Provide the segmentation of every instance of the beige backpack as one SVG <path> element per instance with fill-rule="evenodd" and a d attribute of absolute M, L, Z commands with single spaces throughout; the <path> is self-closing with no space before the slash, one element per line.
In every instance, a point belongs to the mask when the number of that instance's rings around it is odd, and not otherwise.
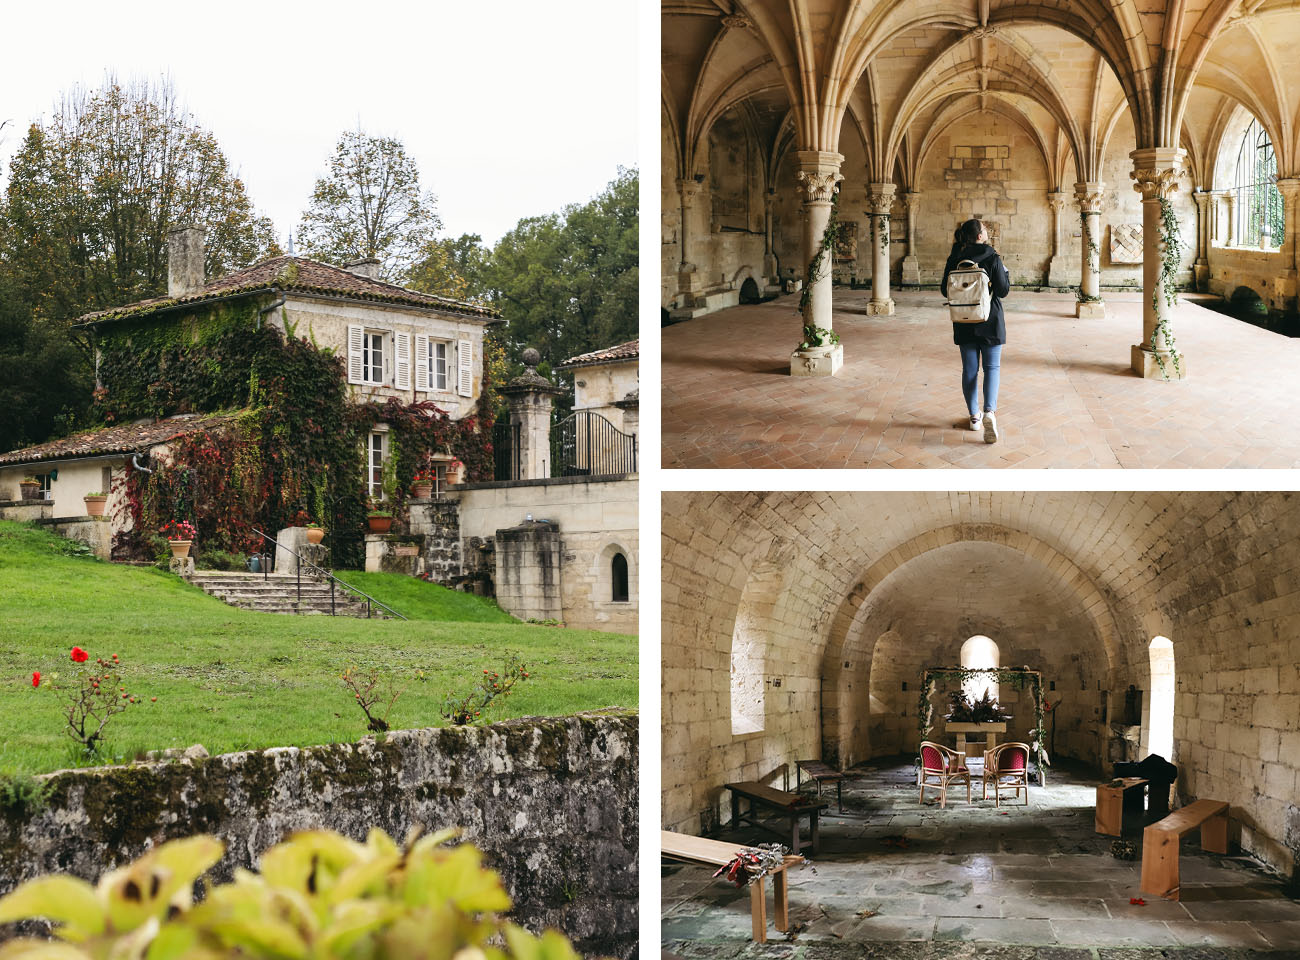
<path fill-rule="evenodd" d="M 980 323 L 989 320 L 991 303 L 991 281 L 986 272 L 970 260 L 963 260 L 949 273 L 948 284 L 950 318 L 953 323 Z"/>

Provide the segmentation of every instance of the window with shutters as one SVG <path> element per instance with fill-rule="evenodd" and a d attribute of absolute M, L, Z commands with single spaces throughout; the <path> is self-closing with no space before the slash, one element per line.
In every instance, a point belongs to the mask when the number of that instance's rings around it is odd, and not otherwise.
<path fill-rule="evenodd" d="M 381 332 L 366 330 L 363 335 L 362 346 L 362 383 L 376 385 L 384 383 L 384 343 L 385 335 Z"/>
<path fill-rule="evenodd" d="M 430 340 L 428 344 L 428 351 L 427 360 L 430 389 L 436 391 L 449 391 L 449 366 L 450 342 L 446 341 Z"/>
<path fill-rule="evenodd" d="M 367 487 L 369 496 L 373 499 L 378 500 L 383 498 L 383 470 L 386 441 L 385 435 L 380 432 L 371 432 L 368 438 L 367 463 Z"/>

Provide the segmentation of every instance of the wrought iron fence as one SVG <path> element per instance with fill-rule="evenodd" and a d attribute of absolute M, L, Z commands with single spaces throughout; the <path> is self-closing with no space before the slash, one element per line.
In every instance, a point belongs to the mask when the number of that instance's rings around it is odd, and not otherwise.
<path fill-rule="evenodd" d="M 551 427 L 551 464 L 550 473 L 552 477 L 617 475 L 637 472 L 637 436 L 622 432 L 603 416 L 589 411 L 578 411 Z"/>
<path fill-rule="evenodd" d="M 519 480 L 521 475 L 520 460 L 520 425 L 507 422 L 494 423 L 492 438 L 494 457 L 494 479 L 498 481 Z"/>

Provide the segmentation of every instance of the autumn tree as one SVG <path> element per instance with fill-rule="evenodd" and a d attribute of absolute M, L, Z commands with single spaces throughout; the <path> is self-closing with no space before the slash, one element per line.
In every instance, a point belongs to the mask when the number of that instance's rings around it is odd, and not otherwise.
<path fill-rule="evenodd" d="M 455 239 L 434 239 L 427 244 L 419 260 L 411 269 L 407 279 L 408 286 L 419 291 L 474 302 L 485 302 L 490 296 L 486 275 L 490 262 L 491 250 L 483 245 L 481 236 L 477 234 L 464 234 Z"/>
<path fill-rule="evenodd" d="M 277 252 L 272 222 L 256 215 L 244 187 L 210 131 L 203 129 L 179 104 L 170 83 L 135 80 L 123 85 L 110 74 L 99 91 L 78 89 L 64 95 L 50 119 L 32 124 L 14 157 L 0 213 L 0 269 L 21 301 L 19 309 L 37 319 L 65 325 L 84 313 L 166 293 L 168 233 L 175 225 L 196 224 L 207 228 L 207 274 L 214 277 Z"/>
<path fill-rule="evenodd" d="M 380 259 L 382 279 L 405 284 L 413 267 L 427 257 L 440 224 L 434 194 L 421 190 L 416 162 L 406 154 L 404 145 L 396 138 L 372 137 L 359 130 L 342 134 L 329 161 L 327 174 L 316 182 L 308 209 L 304 212 L 297 233 L 304 255 L 329 263 L 338 264 L 369 257 Z"/>

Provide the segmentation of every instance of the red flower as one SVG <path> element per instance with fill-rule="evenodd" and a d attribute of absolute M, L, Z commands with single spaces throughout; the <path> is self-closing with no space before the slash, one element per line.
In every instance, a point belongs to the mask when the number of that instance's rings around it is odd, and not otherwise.
<path fill-rule="evenodd" d="M 32 684 L 34 688 L 39 687 L 41 675 L 39 671 L 34 671 L 32 675 Z"/>
<path fill-rule="evenodd" d="M 71 651 L 70 656 L 73 662 L 81 663 L 86 661 L 89 657 L 88 653 L 78 646 L 74 646 Z"/>
<path fill-rule="evenodd" d="M 1140 898 L 1132 897 L 1129 901 L 1131 905 L 1145 905 L 1146 903 L 1144 899 Z"/>

